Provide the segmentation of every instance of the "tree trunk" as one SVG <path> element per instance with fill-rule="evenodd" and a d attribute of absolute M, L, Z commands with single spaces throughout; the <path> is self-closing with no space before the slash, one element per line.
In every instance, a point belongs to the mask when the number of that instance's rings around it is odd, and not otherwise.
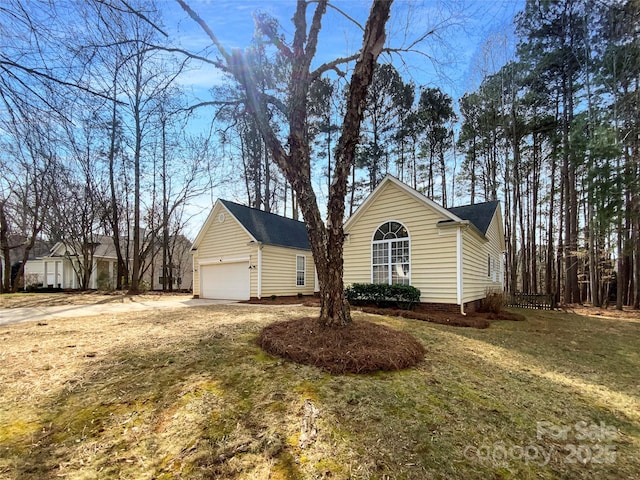
<path fill-rule="evenodd" d="M 24 279 L 24 269 L 30 253 L 34 246 L 37 237 L 42 230 L 43 226 L 41 220 L 38 219 L 38 215 L 36 212 L 35 217 L 32 221 L 32 227 L 29 240 L 24 247 L 21 264 L 13 283 L 11 290 L 12 293 L 16 293 L 22 280 Z M 35 209 L 37 213 L 39 209 L 37 205 Z M 37 198 L 35 202 L 38 202 Z"/>
<path fill-rule="evenodd" d="M 555 189 L 556 161 L 552 159 L 555 157 L 552 154 L 550 181 L 551 181 L 549 199 L 549 213 L 547 235 L 547 253 L 545 279 L 545 290 L 547 294 L 556 293 L 556 299 L 558 293 L 554 291 L 553 273 L 554 269 L 554 254 L 553 235 L 554 219 Z"/>
<path fill-rule="evenodd" d="M 634 245 L 633 254 L 633 302 L 632 304 L 634 309 L 640 309 L 640 218 L 636 218 L 639 213 L 638 208 L 640 198 L 635 198 L 634 205 L 636 208 L 636 217 L 633 222 L 632 239 L 632 244 Z"/>
<path fill-rule="evenodd" d="M 173 271 L 172 266 L 169 261 L 169 215 L 168 211 L 169 193 L 167 187 L 167 151 L 166 128 L 166 119 L 162 119 L 161 123 L 162 167 L 162 275 L 163 279 L 162 286 L 162 291 L 173 291 Z M 154 274 L 152 270 L 151 279 L 151 287 L 153 290 L 153 284 Z M 153 267 L 154 263 L 152 258 L 151 264 Z"/>
<path fill-rule="evenodd" d="M 242 51 L 236 50 L 229 54 L 208 27 L 203 27 L 224 58 L 225 66 L 240 84 L 246 94 L 246 109 L 253 117 L 273 160 L 291 185 L 307 228 L 321 292 L 321 307 L 320 322 L 327 327 L 339 327 L 348 325 L 351 321 L 349 306 L 344 293 L 342 276 L 343 264 L 342 250 L 344 239 L 343 227 L 347 181 L 360 137 L 360 130 L 365 108 L 367 91 L 372 79 L 374 67 L 385 43 L 385 26 L 388 19 L 392 2 L 387 0 L 374 0 L 365 28 L 362 48 L 353 70 L 347 98 L 347 105 L 341 133 L 336 150 L 333 180 L 329 193 L 327 226 L 323 223 L 311 180 L 310 149 L 308 131 L 308 109 L 309 89 L 316 76 L 331 69 L 329 65 L 312 73 L 310 69 L 312 61 L 315 56 L 322 20 L 327 8 L 327 0 L 318 0 L 310 26 L 307 30 L 307 1 L 299 0 L 293 19 L 295 31 L 291 47 L 280 44 L 280 49 L 285 49 L 292 62 L 288 94 L 289 108 L 289 119 L 288 151 L 281 142 L 270 123 L 264 100 L 247 70 Z M 203 26 L 203 21 L 184 1 L 178 0 L 181 5 L 197 23 Z"/>
<path fill-rule="evenodd" d="M 0 283 L 0 293 L 11 291 L 11 269 L 10 252 L 11 248 L 9 244 L 8 236 L 9 228 L 5 212 L 6 199 L 0 203 L 0 251 L 1 249 L 3 259 L 2 264 L 2 280 Z"/>
<path fill-rule="evenodd" d="M 108 155 L 109 169 L 110 209 L 109 222 L 111 225 L 113 242 L 117 260 L 116 289 L 123 290 L 123 278 L 125 284 L 128 284 L 128 266 L 123 257 L 121 245 L 120 218 L 120 209 L 117 198 L 115 174 L 116 143 L 117 137 L 117 88 L 118 68 L 115 69 L 113 81 L 113 96 L 111 108 L 109 151 Z"/>
<path fill-rule="evenodd" d="M 596 307 L 601 307 L 601 302 L 599 297 L 600 291 L 599 285 L 598 264 L 598 258 L 595 225 L 593 221 L 593 218 L 595 214 L 592 202 L 592 199 L 589 199 L 587 219 L 588 226 L 585 233 L 588 252 L 589 280 L 591 299 L 591 304 Z"/>
<path fill-rule="evenodd" d="M 134 214 L 133 237 L 133 260 L 131 278 L 128 294 L 140 294 L 141 260 L 141 244 L 140 231 L 141 227 L 140 218 L 141 171 L 142 143 L 141 107 L 142 97 L 142 53 L 137 53 L 136 59 L 135 80 L 135 86 L 133 111 L 135 130 L 135 142 L 133 155 L 134 167 Z"/>
<path fill-rule="evenodd" d="M 264 168 L 265 179 L 264 180 L 264 211 L 271 212 L 272 201 L 271 184 L 271 179 L 270 164 L 268 151 L 265 147 L 263 150 Z"/>

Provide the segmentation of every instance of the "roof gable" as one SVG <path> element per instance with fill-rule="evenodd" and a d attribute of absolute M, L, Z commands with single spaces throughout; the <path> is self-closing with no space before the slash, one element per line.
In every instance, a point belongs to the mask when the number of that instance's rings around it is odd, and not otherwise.
<path fill-rule="evenodd" d="M 486 235 L 490 225 L 497 211 L 499 211 L 499 201 L 493 201 L 449 208 L 445 208 L 430 199 L 391 175 L 387 175 L 347 221 L 345 224 L 345 230 L 373 203 L 386 185 L 391 184 L 396 186 L 403 192 L 416 199 L 428 207 L 440 214 L 444 219 L 438 222 L 439 226 L 455 225 L 467 223 L 475 230 L 478 235 L 486 241 Z"/>
<path fill-rule="evenodd" d="M 470 221 L 478 230 L 481 234 L 486 235 L 487 231 L 497 209 L 499 204 L 498 200 L 487 202 L 449 208 L 447 210 L 461 219 Z"/>
<path fill-rule="evenodd" d="M 112 237 L 107 235 L 94 235 L 93 238 L 94 242 L 91 244 L 93 247 L 92 256 L 95 258 L 100 258 L 115 259 L 117 256 L 114 242 Z M 42 257 L 55 257 L 74 256 L 81 255 L 82 247 L 79 242 L 71 241 L 58 241 L 51 249 L 49 253 Z"/>
<path fill-rule="evenodd" d="M 387 174 L 374 190 L 357 209 L 355 213 L 349 218 L 345 224 L 346 231 L 352 223 L 368 209 L 369 206 L 374 203 L 376 198 L 379 196 L 381 191 L 389 184 L 395 185 L 403 192 L 416 199 L 427 207 L 435 211 L 442 216 L 445 222 L 460 222 L 462 219 L 443 207 L 439 205 L 416 190 L 407 185 L 391 175 Z"/>
<path fill-rule="evenodd" d="M 246 232 L 252 240 L 263 244 L 310 250 L 310 246 L 306 227 L 304 223 L 275 214 L 266 212 L 230 201 L 219 199 L 211 210 L 193 244 L 192 250 L 196 250 L 213 222 L 214 214 L 218 205 L 225 209 Z"/>
<path fill-rule="evenodd" d="M 225 200 L 219 200 L 244 228 L 259 242 L 265 244 L 310 250 L 310 246 L 306 227 L 304 223 L 278 215 Z"/>

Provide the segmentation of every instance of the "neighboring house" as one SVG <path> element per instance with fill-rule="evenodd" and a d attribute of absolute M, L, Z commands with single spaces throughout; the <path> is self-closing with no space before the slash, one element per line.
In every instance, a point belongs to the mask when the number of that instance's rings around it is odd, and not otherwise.
<path fill-rule="evenodd" d="M 383 180 L 345 224 L 344 267 L 344 285 L 355 283 L 388 283 L 412 285 L 421 290 L 421 301 L 442 309 L 473 310 L 488 291 L 503 290 L 503 253 L 505 249 L 502 217 L 499 202 L 495 201 L 445 209 L 392 176 L 386 176 Z M 316 289 L 314 267 L 304 224 L 293 220 L 223 200 L 217 200 L 194 244 L 193 252 L 194 272 L 194 295 L 206 298 L 241 299 L 279 295 L 312 294 Z"/>
<path fill-rule="evenodd" d="M 39 258 L 27 261 L 25 268 L 25 288 L 31 286 L 40 286 L 51 288 L 74 289 L 80 288 L 81 284 L 78 277 L 85 267 L 81 267 L 82 257 L 72 245 L 68 245 L 63 242 L 57 242 L 49 253 Z M 117 266 L 117 259 L 115 247 L 111 237 L 97 234 L 94 246 L 90 278 L 88 288 L 97 289 L 107 289 L 114 288 L 116 284 Z"/>
<path fill-rule="evenodd" d="M 168 260 L 169 266 L 166 279 L 163 275 L 163 252 L 161 243 L 157 245 L 151 255 L 151 261 L 143 276 L 149 279 L 151 290 L 163 290 L 163 285 L 166 284 L 167 288 L 172 284 L 172 290 L 192 290 L 193 286 L 193 277 L 192 260 L 190 252 L 193 244 L 183 235 L 169 237 L 169 256 Z"/>
<path fill-rule="evenodd" d="M 460 306 L 461 311 L 468 309 L 473 310 L 488 291 L 503 289 L 503 253 L 505 249 L 502 215 L 499 202 L 495 201 L 446 209 L 388 174 L 345 224 L 344 267 L 344 285 L 355 283 L 392 283 L 412 285 L 421 290 L 421 301 L 448 308 L 454 305 Z"/>
<path fill-rule="evenodd" d="M 195 241 L 192 249 L 193 259 L 194 296 L 202 298 L 234 299 L 239 300 L 279 295 L 313 294 L 315 289 L 315 268 L 304 223 L 225 200 L 217 200 Z"/>
<path fill-rule="evenodd" d="M 18 246 L 10 249 L 10 264 L 12 268 L 12 282 L 15 281 L 15 276 L 19 267 L 22 263 L 25 247 L 27 240 L 24 236 L 16 235 L 10 235 L 8 241 L 9 245 L 13 245 Z M 32 248 L 30 249 L 27 261 L 34 260 L 44 255 L 48 254 L 51 248 L 51 244 L 47 241 L 40 239 L 36 239 Z M 19 284 L 19 288 L 23 287 L 25 283 L 25 277 L 23 277 L 21 283 Z M 0 271 L 3 271 L 3 267 L 2 258 L 0 258 Z"/>
<path fill-rule="evenodd" d="M 46 288 L 79 289 L 81 285 L 79 278 L 84 272 L 83 261 L 82 257 L 74 247 L 59 241 L 48 253 L 38 258 L 27 261 L 25 268 L 25 287 L 34 286 L 42 286 Z M 117 284 L 117 256 L 112 236 L 96 235 L 88 288 L 92 289 L 109 290 L 114 288 Z M 170 239 L 172 260 L 172 268 L 166 281 L 172 281 L 174 290 L 192 289 L 193 275 L 190 255 L 191 243 L 184 235 Z M 149 253 L 145 263 L 142 278 L 149 289 L 161 290 L 165 280 L 162 275 L 162 249 L 160 245 Z"/>

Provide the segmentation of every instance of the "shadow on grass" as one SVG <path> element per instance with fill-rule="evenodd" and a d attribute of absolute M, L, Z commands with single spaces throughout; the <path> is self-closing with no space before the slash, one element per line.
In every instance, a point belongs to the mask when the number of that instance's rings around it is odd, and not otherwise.
<path fill-rule="evenodd" d="M 103 478 L 138 477 L 171 478 L 181 475 L 194 478 L 222 475 L 231 478 L 238 472 L 227 464 L 237 455 L 262 456 L 273 470 L 291 470 L 285 439 L 283 414 L 277 423 L 259 408 L 265 404 L 270 408 L 284 412 L 287 392 L 277 388 L 279 375 L 273 369 L 279 362 L 263 354 L 253 341 L 260 327 L 249 322 L 223 331 L 213 329 L 210 335 L 166 348 L 150 348 L 144 351 L 114 350 L 100 360 L 88 359 L 82 382 L 68 383 L 65 390 L 43 406 L 29 433 L 4 440 L 3 455 L 14 466 L 9 473 L 12 477 L 24 479 L 52 479 L 78 472 Z"/>
<path fill-rule="evenodd" d="M 82 292 L 78 291 L 69 293 L 64 292 L 52 293 L 31 293 L 33 292 L 11 294 L 11 297 L 6 299 L 0 298 L 5 304 L 2 308 L 33 308 L 62 306 L 85 307 L 89 305 L 96 305 L 112 303 L 123 303 L 124 294 L 111 295 L 92 291 Z"/>
<path fill-rule="evenodd" d="M 557 312 L 534 311 L 517 309 L 527 317 L 527 321 L 517 325 L 506 322 L 499 322 L 488 332 L 466 331 L 456 331 L 460 336 L 476 339 L 530 358 L 547 372 L 556 372 L 560 375 L 577 378 L 587 384 L 601 385 L 606 389 L 640 400 L 640 388 L 637 379 L 640 368 L 640 351 L 637 346 L 640 335 L 640 323 L 621 319 L 604 319 Z"/>
<path fill-rule="evenodd" d="M 66 475 L 90 478 L 390 478 L 525 478 L 632 478 L 640 468 L 638 421 L 602 405 L 594 396 L 581 394 L 555 377 L 541 375 L 519 361 L 529 356 L 541 372 L 582 367 L 571 354 L 551 354 L 562 344 L 553 319 L 542 318 L 525 322 L 497 324 L 485 331 L 464 330 L 392 318 L 383 323 L 412 333 L 427 349 L 427 360 L 417 368 L 396 372 L 361 375 L 328 375 L 312 367 L 296 365 L 267 356 L 254 343 L 263 321 L 211 327 L 207 332 L 198 331 L 171 345 L 159 345 L 150 337 L 142 350 L 114 349 L 98 358 L 87 358 L 82 382 L 76 382 L 42 406 L 34 429 L 3 442 L 3 454 L 14 466 L 0 473 L 23 479 L 51 479 Z M 576 443 L 594 453 L 596 444 L 577 440 L 575 426 L 579 421 L 603 422 L 620 430 L 620 437 L 610 442 L 618 456 L 612 463 L 572 463 L 567 445 Z M 308 398 L 320 409 L 316 441 L 302 451 L 299 444 L 302 405 Z M 493 454 L 498 445 L 512 449 L 534 446 L 555 451 L 546 465 L 542 456 L 527 461 L 514 455 L 498 458 L 477 455 L 483 445 Z M 536 423 L 546 421 L 556 426 L 573 428 L 567 439 L 537 438 Z M 587 343 L 595 343 L 600 331 L 576 334 Z M 533 335 L 535 329 L 550 329 L 546 335 Z M 570 319 L 563 329 L 576 333 Z M 611 373 L 616 364 L 602 366 L 605 373 Z"/>

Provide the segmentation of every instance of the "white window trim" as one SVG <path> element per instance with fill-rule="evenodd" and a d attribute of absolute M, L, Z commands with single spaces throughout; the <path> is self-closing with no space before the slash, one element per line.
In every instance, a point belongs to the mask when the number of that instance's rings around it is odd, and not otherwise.
<path fill-rule="evenodd" d="M 373 250 L 374 244 L 388 243 L 388 261 L 387 266 L 391 267 L 391 242 L 399 240 L 396 238 L 384 240 L 373 240 L 378 229 L 383 225 L 390 222 L 398 223 L 406 229 L 407 233 L 407 237 L 401 237 L 400 241 L 407 241 L 409 250 L 409 273 L 408 278 L 409 282 L 408 285 L 412 285 L 412 270 L 411 253 L 412 249 L 410 232 L 407 226 L 401 221 L 393 219 L 389 219 L 382 222 L 375 228 L 371 236 L 370 245 L 370 259 L 369 263 L 370 273 L 370 283 L 374 284 L 373 263 Z M 392 285 L 392 268 L 389 267 L 388 276 L 388 285 Z"/>
<path fill-rule="evenodd" d="M 306 255 L 296 255 L 296 276 L 295 283 L 296 287 L 305 287 L 306 285 Z M 298 267 L 298 258 L 302 258 L 304 263 L 303 264 L 303 270 L 299 270 Z M 298 284 L 298 275 L 301 271 L 303 274 L 303 282 L 302 284 Z"/>
<path fill-rule="evenodd" d="M 496 283 L 498 280 L 497 275 L 498 277 L 498 260 L 496 257 L 492 257 L 492 282 Z"/>

